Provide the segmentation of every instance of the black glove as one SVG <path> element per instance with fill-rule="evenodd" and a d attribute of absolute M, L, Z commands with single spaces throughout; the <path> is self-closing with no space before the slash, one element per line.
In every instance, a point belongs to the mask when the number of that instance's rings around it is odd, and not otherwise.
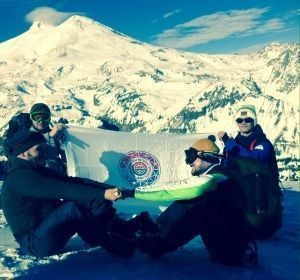
<path fill-rule="evenodd" d="M 228 134 L 226 132 L 221 139 L 223 142 L 223 143 L 227 143 L 226 142 L 229 138 Z"/>
<path fill-rule="evenodd" d="M 121 193 L 121 199 L 132 198 L 134 198 L 135 190 L 133 189 L 119 189 L 119 190 Z"/>
<path fill-rule="evenodd" d="M 60 118 L 58 121 L 58 123 L 66 124 L 65 125 L 69 123 L 67 119 L 63 118 Z"/>

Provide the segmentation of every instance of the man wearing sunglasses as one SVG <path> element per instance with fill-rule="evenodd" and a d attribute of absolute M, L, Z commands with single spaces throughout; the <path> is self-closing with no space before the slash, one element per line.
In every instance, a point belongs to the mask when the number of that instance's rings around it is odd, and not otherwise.
<path fill-rule="evenodd" d="M 42 103 L 37 103 L 32 106 L 30 113 L 30 117 L 32 124 L 30 130 L 42 133 L 46 139 L 46 143 L 41 150 L 42 158 L 45 166 L 54 170 L 62 174 L 66 174 L 66 160 L 64 151 L 61 148 L 61 141 L 64 131 L 67 127 L 63 122 L 59 122 L 55 124 L 50 126 L 51 118 L 51 113 L 49 108 L 46 104 Z"/>
<path fill-rule="evenodd" d="M 212 260 L 224 264 L 229 265 L 242 266 L 242 260 L 246 250 L 250 238 L 250 234 L 247 228 L 243 214 L 245 205 L 243 198 L 245 197 L 236 183 L 222 172 L 219 149 L 214 142 L 210 139 L 201 139 L 192 144 L 191 148 L 185 151 L 186 157 L 186 162 L 191 168 L 191 173 L 194 177 L 193 181 L 186 185 L 165 187 L 150 189 L 148 194 L 146 188 L 137 188 L 133 196 L 138 199 L 161 200 L 171 200 L 175 201 L 156 219 L 157 230 L 152 232 L 140 232 L 139 243 L 139 249 L 152 257 L 159 257 L 168 252 L 173 251 L 184 245 L 197 236 L 201 236 Z"/>
<path fill-rule="evenodd" d="M 261 127 L 257 122 L 257 117 L 254 105 L 241 105 L 236 112 L 235 117 L 235 121 L 237 125 L 239 130 L 238 135 L 234 138 L 229 137 L 225 131 L 218 131 L 218 138 L 223 142 L 225 146 L 224 151 L 226 155 L 230 157 L 243 156 L 249 157 L 260 161 L 267 164 L 271 169 L 275 178 L 279 178 L 277 162 L 275 153 L 274 148 L 270 141 L 266 137 L 266 136 Z"/>

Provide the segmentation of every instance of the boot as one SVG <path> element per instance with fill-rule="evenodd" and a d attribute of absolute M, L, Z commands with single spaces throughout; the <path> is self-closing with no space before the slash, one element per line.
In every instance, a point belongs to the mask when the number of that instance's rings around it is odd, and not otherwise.
<path fill-rule="evenodd" d="M 152 233 L 156 233 L 158 232 L 158 228 L 157 224 L 153 221 L 148 212 L 144 211 L 145 212 L 141 212 L 138 217 L 139 217 L 140 225 L 140 230 L 145 232 Z"/>
<path fill-rule="evenodd" d="M 127 238 L 120 234 L 112 232 L 108 232 L 101 245 L 101 247 L 110 253 L 119 256 L 126 258 L 131 258 L 133 255 L 137 247 L 137 243 L 136 240 Z"/>
<path fill-rule="evenodd" d="M 136 238 L 137 242 L 137 245 L 138 249 L 153 258 L 157 258 L 161 256 L 164 252 L 163 245 L 164 245 L 158 233 L 153 233 L 140 231 Z"/>
<path fill-rule="evenodd" d="M 133 218 L 126 221 L 117 216 L 114 217 L 110 222 L 108 226 L 108 230 L 111 232 L 115 232 L 125 236 L 128 238 L 134 238 L 136 233 L 141 230 L 141 231 L 150 232 L 157 232 L 158 228 L 156 224 L 151 218 L 148 212 L 141 212 L 140 214 Z"/>

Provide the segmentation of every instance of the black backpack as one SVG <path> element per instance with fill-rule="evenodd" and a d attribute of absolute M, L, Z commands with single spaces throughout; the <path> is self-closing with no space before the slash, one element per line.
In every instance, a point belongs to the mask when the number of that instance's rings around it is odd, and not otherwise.
<path fill-rule="evenodd" d="M 8 127 L 4 134 L 3 148 L 4 154 L 8 159 L 11 155 L 11 149 L 7 143 L 7 139 L 13 136 L 17 131 L 22 130 L 29 130 L 32 124 L 32 120 L 30 118 L 30 114 L 28 113 L 20 113 L 15 115 L 14 115 L 8 123 Z"/>
<path fill-rule="evenodd" d="M 278 230 L 282 225 L 282 214 L 283 210 L 282 203 L 282 193 L 277 180 L 270 169 L 266 164 L 263 164 L 257 160 L 246 157 L 240 156 L 238 157 L 228 159 L 229 163 L 225 169 L 225 174 L 229 175 L 232 179 L 236 181 L 237 185 L 241 187 L 245 195 L 246 207 L 245 217 L 251 231 L 255 239 L 264 239 L 268 238 Z"/>

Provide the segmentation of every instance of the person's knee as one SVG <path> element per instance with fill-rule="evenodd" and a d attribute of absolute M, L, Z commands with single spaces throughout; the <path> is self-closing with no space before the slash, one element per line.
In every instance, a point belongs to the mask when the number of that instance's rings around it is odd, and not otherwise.
<path fill-rule="evenodd" d="M 62 207 L 62 208 L 59 214 L 61 217 L 61 219 L 70 220 L 75 220 L 82 219 L 84 214 L 83 211 L 76 202 L 66 202 Z"/>
<path fill-rule="evenodd" d="M 137 242 L 138 248 L 141 252 L 145 253 L 151 257 L 154 258 L 158 258 L 165 254 L 165 253 L 176 250 L 179 246 L 174 246 L 170 240 L 163 240 L 158 233 L 140 232 L 140 233 L 137 238 Z"/>

